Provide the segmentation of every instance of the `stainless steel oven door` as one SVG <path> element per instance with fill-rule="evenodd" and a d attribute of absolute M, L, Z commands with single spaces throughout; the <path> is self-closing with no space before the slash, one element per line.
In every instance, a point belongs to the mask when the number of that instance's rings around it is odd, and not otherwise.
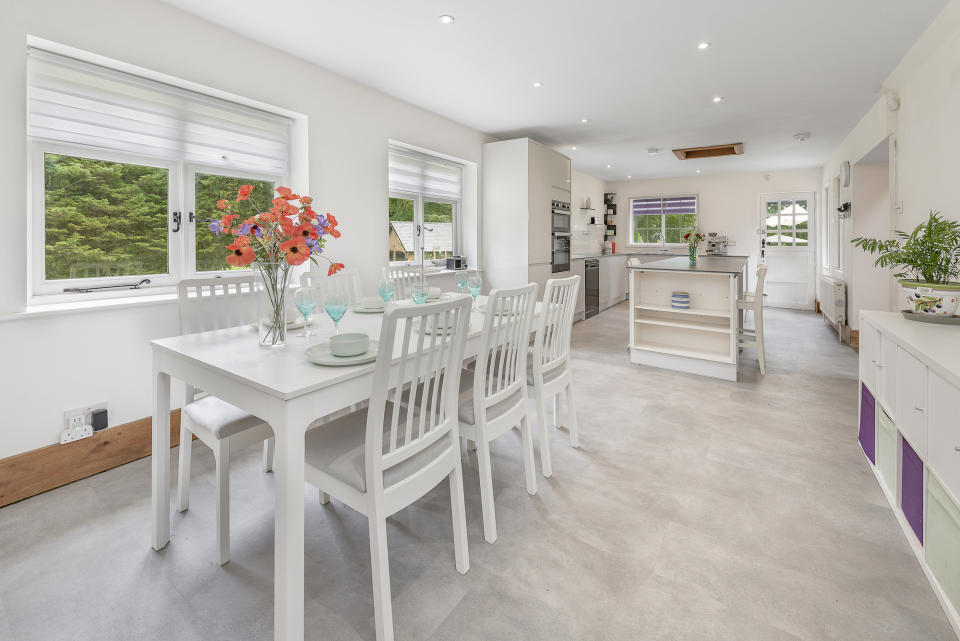
<path fill-rule="evenodd" d="M 569 212 L 559 212 L 554 210 L 552 214 L 552 231 L 555 232 L 567 233 L 571 232 L 571 217 Z"/>
<path fill-rule="evenodd" d="M 566 272 L 570 270 L 570 238 L 569 234 L 559 233 L 553 234 L 552 249 L 552 273 Z"/>

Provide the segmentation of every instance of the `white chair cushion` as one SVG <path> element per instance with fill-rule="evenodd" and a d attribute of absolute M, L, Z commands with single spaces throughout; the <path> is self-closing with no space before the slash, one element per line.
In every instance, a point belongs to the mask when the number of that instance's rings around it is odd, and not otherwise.
<path fill-rule="evenodd" d="M 476 423 L 474 408 L 473 389 L 475 371 L 471 369 L 462 369 L 461 374 L 460 394 L 459 401 L 459 418 L 461 422 L 471 425 Z M 503 400 L 488 408 L 486 412 L 487 420 L 493 420 L 514 408 L 516 404 L 522 400 L 523 394 L 523 388 L 519 387 L 515 392 Z"/>
<path fill-rule="evenodd" d="M 182 411 L 186 413 L 193 422 L 210 432 L 216 439 L 221 440 L 243 431 L 261 425 L 264 421 L 214 396 L 206 396 L 185 406 Z"/>
<path fill-rule="evenodd" d="M 368 408 L 364 408 L 306 432 L 306 464 L 322 471 L 362 492 L 366 492 L 365 459 L 365 434 Z M 445 449 L 452 445 L 447 435 L 421 452 L 403 462 L 388 469 L 384 475 L 384 483 L 386 487 L 392 486 L 418 471 L 441 455 Z M 392 417 L 393 403 L 387 402 L 384 415 L 384 450 L 388 450 L 389 422 Z M 401 408 L 399 429 L 404 430 L 405 410 Z M 414 431 L 418 424 L 415 416 Z"/>
<path fill-rule="evenodd" d="M 544 383 L 549 383 L 562 375 L 566 370 L 567 366 L 564 362 L 564 364 L 553 368 L 544 374 Z M 532 351 L 528 353 L 527 364 L 527 386 L 534 386 L 533 356 Z"/>

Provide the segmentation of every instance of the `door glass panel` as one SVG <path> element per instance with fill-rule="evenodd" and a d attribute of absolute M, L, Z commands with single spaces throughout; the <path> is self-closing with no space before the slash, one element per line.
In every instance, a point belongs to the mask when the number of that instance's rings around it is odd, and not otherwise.
<path fill-rule="evenodd" d="M 226 258 L 229 253 L 224 247 L 232 242 L 230 236 L 218 235 L 209 230 L 207 220 L 220 218 L 224 212 L 217 208 L 217 202 L 223 198 L 230 203 L 231 210 L 241 217 L 235 222 L 241 222 L 255 213 L 251 206 L 236 201 L 237 192 L 242 184 L 255 186 L 248 199 L 261 211 L 267 211 L 274 196 L 275 184 L 271 181 L 203 173 L 197 173 L 194 180 L 195 198 L 194 209 L 197 219 L 195 230 L 196 272 L 251 269 L 249 266 L 241 267 L 227 265 Z"/>
<path fill-rule="evenodd" d="M 44 275 L 47 280 L 159 274 L 169 274 L 168 208 L 169 170 L 164 168 L 46 153 L 44 157 Z"/>
<path fill-rule="evenodd" d="M 767 236 L 766 242 L 767 246 L 779 246 L 778 240 L 780 235 L 775 231 L 772 232 L 768 231 Z"/>
<path fill-rule="evenodd" d="M 799 231 L 795 233 L 796 239 L 795 244 L 798 246 L 808 246 L 808 232 L 804 231 Z"/>
<path fill-rule="evenodd" d="M 389 229 L 389 262 L 411 261 L 415 260 L 414 200 L 390 197 L 388 207 Z"/>
<path fill-rule="evenodd" d="M 423 204 L 424 210 L 424 217 L 423 246 L 426 260 L 436 260 L 445 258 L 453 255 L 453 205 L 449 203 L 433 202 L 426 199 Z"/>

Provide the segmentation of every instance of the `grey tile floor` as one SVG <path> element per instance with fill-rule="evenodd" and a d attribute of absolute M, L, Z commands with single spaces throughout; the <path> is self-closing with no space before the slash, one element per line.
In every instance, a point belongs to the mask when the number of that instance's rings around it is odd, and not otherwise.
<path fill-rule="evenodd" d="M 398 640 L 565 641 L 569 640 L 896 641 L 956 639 L 856 444 L 857 359 L 814 314 L 771 309 L 767 312 L 768 372 L 760 378 L 753 351 L 746 352 L 740 383 L 735 384 L 629 365 L 626 349 L 627 308 L 622 305 L 574 327 L 574 368 L 583 447 L 571 450 L 562 431 L 553 432 L 554 475 L 531 497 L 523 489 L 518 435 L 505 435 L 494 447 L 494 476 L 500 538 L 494 546 L 483 542 L 475 457 L 464 458 L 472 570 L 463 577 L 454 570 L 447 485 L 391 519 L 389 533 L 395 622 Z M 0 510 L 0 641 L 267 640 L 272 638 L 273 476 L 260 473 L 256 448 L 238 457 L 232 472 L 232 560 L 222 569 L 215 564 L 212 458 L 204 446 L 195 443 L 192 509 L 174 516 L 172 543 L 159 554 L 149 549 L 149 459 L 142 460 Z M 327 641 L 374 640 L 366 521 L 340 503 L 321 507 L 306 489 L 306 638 Z"/>

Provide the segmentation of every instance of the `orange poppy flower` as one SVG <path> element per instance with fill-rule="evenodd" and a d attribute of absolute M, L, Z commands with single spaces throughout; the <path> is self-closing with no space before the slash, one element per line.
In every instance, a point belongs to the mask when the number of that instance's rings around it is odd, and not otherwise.
<path fill-rule="evenodd" d="M 294 223 L 290 218 L 282 217 L 279 222 L 284 235 L 291 237 L 296 235 Z"/>
<path fill-rule="evenodd" d="M 221 219 L 221 226 L 224 233 L 229 233 L 231 224 L 234 219 L 239 218 L 239 216 L 234 214 L 226 214 Z"/>
<path fill-rule="evenodd" d="M 304 239 L 309 238 L 318 239 L 318 234 L 314 226 L 309 224 L 303 224 L 292 227 L 292 235 L 304 238 Z"/>
<path fill-rule="evenodd" d="M 236 200 L 238 201 L 247 200 L 254 189 L 254 185 L 243 185 L 239 188 Z"/>
<path fill-rule="evenodd" d="M 233 244 L 240 247 L 244 247 L 249 246 L 250 242 L 250 238 L 247 236 L 238 236 Z"/>
<path fill-rule="evenodd" d="M 232 252 L 226 258 L 227 264 L 233 266 L 246 266 L 253 262 L 256 258 L 253 248 L 248 246 L 243 246 L 237 243 L 233 243 L 226 248 Z"/>
<path fill-rule="evenodd" d="M 309 257 L 309 250 L 302 237 L 295 237 L 281 244 L 280 248 L 284 253 L 286 261 L 291 265 L 299 265 L 306 261 Z"/>
<path fill-rule="evenodd" d="M 334 216 L 328 212 L 326 216 L 328 223 L 326 230 L 333 238 L 341 238 L 341 232 L 336 229 L 338 222 Z"/>
<path fill-rule="evenodd" d="M 301 196 L 299 199 L 301 204 L 305 206 L 309 206 L 312 202 L 312 198 L 308 196 Z"/>
<path fill-rule="evenodd" d="M 331 264 L 328 270 L 328 276 L 331 276 L 335 274 L 346 266 L 342 263 L 338 263 L 336 262 Z"/>
<path fill-rule="evenodd" d="M 298 195 L 293 193 L 291 189 L 281 186 L 276 187 L 276 192 L 285 200 L 296 200 L 301 197 Z"/>
<path fill-rule="evenodd" d="M 229 206 L 229 201 L 225 199 L 221 199 L 217 201 L 216 206 L 218 209 L 223 210 L 227 209 Z"/>

